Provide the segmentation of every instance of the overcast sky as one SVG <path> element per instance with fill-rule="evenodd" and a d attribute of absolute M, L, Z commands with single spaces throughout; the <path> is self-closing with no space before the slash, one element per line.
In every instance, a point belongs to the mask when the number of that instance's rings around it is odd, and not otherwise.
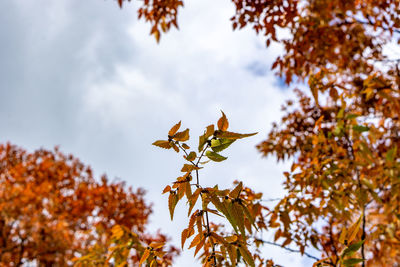
<path fill-rule="evenodd" d="M 115 1 L 89 0 L 12 0 L 0 2 L 0 29 L 2 48 L 0 52 L 0 124 L 1 142 L 10 142 L 32 151 L 41 147 L 51 149 L 58 144 L 64 153 L 71 153 L 93 168 L 96 176 L 106 173 L 109 177 L 122 179 L 134 187 L 144 187 L 147 191 L 146 199 L 154 204 L 149 230 L 154 232 L 160 228 L 171 237 L 176 245 L 180 245 L 180 232 L 188 222 L 184 205 L 178 205 L 174 221 L 170 223 L 167 207 L 167 198 L 161 195 L 162 189 L 179 175 L 183 159 L 174 152 L 150 146 L 153 141 L 165 138 L 170 127 L 181 119 L 184 127 L 190 128 L 194 147 L 204 127 L 217 121 L 222 109 L 227 115 L 233 132 L 260 132 L 257 136 L 236 143 L 225 153 L 230 159 L 218 164 L 209 164 L 201 174 L 201 183 L 208 186 L 230 187 L 234 180 L 239 179 L 249 186 L 264 193 L 265 198 L 282 197 L 282 173 L 289 164 L 277 164 L 275 158 L 262 158 L 254 146 L 265 139 L 273 121 L 278 121 L 281 115 L 280 106 L 293 95 L 270 70 L 271 63 L 280 51 L 279 47 L 265 48 L 263 40 L 249 30 L 233 32 L 229 19 L 235 13 L 231 1 L 199 0 L 187 1 L 179 16 L 180 31 L 174 30 L 162 37 L 159 45 L 148 35 L 149 25 L 136 20 L 136 2 L 127 5 L 121 11 Z M 293 267 L 312 265 L 309 260 L 273 247 L 265 247 L 265 256 L 284 266 Z M 201 266 L 192 259 L 193 251 L 185 250 L 174 266 Z"/>

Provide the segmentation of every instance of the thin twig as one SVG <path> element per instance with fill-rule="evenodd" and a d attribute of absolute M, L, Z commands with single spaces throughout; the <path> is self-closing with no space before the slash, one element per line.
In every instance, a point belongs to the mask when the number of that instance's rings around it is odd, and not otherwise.
<path fill-rule="evenodd" d="M 271 245 L 279 247 L 284 249 L 290 252 L 295 253 L 301 253 L 301 254 L 306 256 L 317 261 L 321 260 L 320 259 L 306 252 L 302 253 L 301 252 L 300 250 L 296 250 L 291 248 L 285 247 L 277 243 L 269 241 L 267 241 L 260 239 L 256 239 L 256 241 L 262 242 L 262 243 Z"/>
<path fill-rule="evenodd" d="M 211 240 L 212 248 L 212 257 L 214 261 L 213 267 L 214 266 L 216 267 L 217 265 L 215 254 L 215 244 L 211 238 L 210 237 L 210 232 L 211 234 L 210 228 L 208 212 L 209 211 L 205 210 L 204 211 L 206 218 L 205 222 L 206 220 L 207 237 Z M 207 144 L 198 158 L 197 162 L 195 163 L 191 162 L 193 163 L 195 167 L 198 167 L 199 163 L 205 152 L 209 146 L 208 144 Z M 199 188 L 201 187 L 199 183 L 199 175 L 198 168 L 196 168 L 196 187 Z M 202 195 L 202 193 L 199 194 Z"/>
<path fill-rule="evenodd" d="M 366 216 L 365 212 L 366 204 L 364 204 L 362 208 L 362 233 L 361 240 L 365 240 L 366 234 Z M 353 144 L 349 137 L 347 133 L 345 133 L 344 136 L 346 139 L 350 148 L 350 155 L 352 160 L 355 161 L 355 153 L 353 148 Z M 356 165 L 356 175 L 357 181 L 359 188 L 360 192 L 362 189 L 362 183 L 361 183 L 359 170 Z M 361 255 L 364 260 L 362 263 L 362 267 L 365 267 L 365 242 L 363 242 L 361 246 Z"/>

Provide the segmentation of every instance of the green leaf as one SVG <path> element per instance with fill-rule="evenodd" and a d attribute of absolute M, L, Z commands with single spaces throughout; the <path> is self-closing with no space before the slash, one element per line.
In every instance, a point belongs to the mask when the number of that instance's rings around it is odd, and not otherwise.
<path fill-rule="evenodd" d="M 360 125 L 353 125 L 352 129 L 357 132 L 361 133 L 364 132 L 369 131 L 370 128 L 366 126 Z"/>
<path fill-rule="evenodd" d="M 211 193 L 209 196 L 212 203 L 215 207 L 215 208 L 226 216 L 227 212 L 227 210 L 223 204 L 219 199 L 214 193 Z"/>
<path fill-rule="evenodd" d="M 244 214 L 241 206 L 236 202 L 232 202 L 231 205 L 232 205 L 231 208 L 232 214 L 241 234 L 242 234 L 243 238 L 245 238 L 245 231 L 244 218 Z"/>
<path fill-rule="evenodd" d="M 191 161 L 195 160 L 197 156 L 196 152 L 193 151 L 189 153 L 189 154 L 186 158 L 186 160 Z"/>
<path fill-rule="evenodd" d="M 255 221 L 252 215 L 247 207 L 248 206 L 246 206 L 242 203 L 241 205 L 245 214 L 247 218 L 256 230 L 258 230 L 256 225 L 255 222 Z"/>
<path fill-rule="evenodd" d="M 359 263 L 364 261 L 364 259 L 356 258 L 349 258 L 351 259 L 347 259 L 343 261 L 344 266 L 349 267 L 351 267 Z"/>
<path fill-rule="evenodd" d="M 346 117 L 346 119 L 350 120 L 358 117 L 360 115 L 349 113 L 351 114 L 347 114 Z"/>
<path fill-rule="evenodd" d="M 357 242 L 347 247 L 343 252 L 342 257 L 346 256 L 350 256 L 360 249 L 362 245 L 364 242 L 364 240 Z"/>
<path fill-rule="evenodd" d="M 227 157 L 225 157 L 213 151 L 207 151 L 205 154 L 209 159 L 216 162 L 220 162 L 227 159 Z"/>
<path fill-rule="evenodd" d="M 223 138 L 221 139 L 215 139 L 211 140 L 211 147 L 214 152 L 218 152 L 222 151 L 230 146 L 235 140 L 233 139 L 227 139 Z"/>
<path fill-rule="evenodd" d="M 241 181 L 229 194 L 230 197 L 233 198 L 237 198 L 239 197 L 241 192 L 243 188 L 243 184 Z"/>
<path fill-rule="evenodd" d="M 338 127 L 337 125 L 333 131 L 333 133 L 335 136 L 339 136 L 340 135 L 342 131 L 342 127 L 338 125 Z"/>
<path fill-rule="evenodd" d="M 240 254 L 241 254 L 243 258 L 249 266 L 254 267 L 255 267 L 255 265 L 253 257 L 249 251 L 248 250 L 246 246 L 242 244 L 239 248 Z"/>
<path fill-rule="evenodd" d="M 231 245 L 232 246 L 228 246 L 227 249 L 229 256 L 230 259 L 233 267 L 235 267 L 237 262 L 237 251 L 236 247 Z"/>
<path fill-rule="evenodd" d="M 342 119 L 344 116 L 344 108 L 341 108 L 337 114 L 337 118 L 340 119 Z"/>
<path fill-rule="evenodd" d="M 227 214 L 225 214 L 225 216 L 228 220 L 236 233 L 239 234 L 238 230 L 238 226 L 232 209 L 232 203 L 225 200 L 223 203 L 225 207 L 226 211 L 227 209 Z"/>
<path fill-rule="evenodd" d="M 397 146 L 395 146 L 389 150 L 386 154 L 386 160 L 389 162 L 393 162 L 393 161 L 396 156 L 397 152 Z"/>
<path fill-rule="evenodd" d="M 205 135 L 201 135 L 200 137 L 199 135 L 199 142 L 198 151 L 200 152 L 203 150 L 205 143 L 206 145 L 207 139 Z"/>

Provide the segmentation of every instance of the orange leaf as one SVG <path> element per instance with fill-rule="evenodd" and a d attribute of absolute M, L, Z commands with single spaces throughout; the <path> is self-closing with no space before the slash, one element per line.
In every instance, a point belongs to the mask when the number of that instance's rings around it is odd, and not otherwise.
<path fill-rule="evenodd" d="M 162 192 L 162 194 L 166 193 L 171 191 L 171 187 L 168 185 L 167 185 Z"/>
<path fill-rule="evenodd" d="M 154 142 L 151 144 L 165 149 L 170 149 L 171 147 L 170 142 L 165 140 L 158 140 Z"/>
<path fill-rule="evenodd" d="M 198 244 L 197 244 L 194 255 L 195 257 L 196 255 L 200 249 L 204 246 L 206 239 L 207 238 L 202 238 Z"/>
<path fill-rule="evenodd" d="M 228 129 L 229 123 L 223 111 L 221 111 L 222 115 L 222 116 L 218 121 L 217 126 L 218 124 L 218 129 L 222 131 L 226 131 Z"/>
<path fill-rule="evenodd" d="M 190 172 L 194 170 L 198 170 L 201 169 L 201 168 L 191 164 L 184 164 L 184 165 L 181 170 L 181 172 Z"/>
<path fill-rule="evenodd" d="M 189 247 L 189 249 L 195 246 L 200 243 L 202 235 L 204 234 L 200 233 L 199 234 L 198 233 L 192 241 Z"/>
<path fill-rule="evenodd" d="M 150 250 L 148 249 L 146 249 L 143 254 L 140 260 L 139 264 L 143 264 L 147 259 L 150 255 Z"/>
<path fill-rule="evenodd" d="M 247 137 L 252 136 L 257 134 L 257 132 L 253 133 L 245 134 L 236 133 L 227 131 L 220 132 L 220 131 L 216 133 L 216 137 L 229 139 L 233 140 L 237 139 L 241 139 Z"/>
<path fill-rule="evenodd" d="M 181 125 L 181 121 L 180 121 L 176 124 L 169 130 L 168 135 L 170 136 L 174 136 L 177 132 L 179 129 Z"/>
<path fill-rule="evenodd" d="M 188 229 L 184 229 L 181 234 L 181 243 L 182 251 L 184 246 L 184 245 L 188 235 Z"/>

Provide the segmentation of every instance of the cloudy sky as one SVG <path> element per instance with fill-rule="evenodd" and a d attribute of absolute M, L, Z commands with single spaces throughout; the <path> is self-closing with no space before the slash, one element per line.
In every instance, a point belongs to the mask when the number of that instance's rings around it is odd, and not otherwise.
<path fill-rule="evenodd" d="M 182 158 L 175 153 L 150 146 L 153 141 L 164 138 L 170 127 L 181 119 L 184 127 L 190 128 L 194 146 L 205 126 L 216 122 L 222 110 L 228 115 L 232 131 L 260 133 L 256 136 L 235 144 L 225 154 L 230 158 L 221 164 L 209 164 L 200 176 L 202 184 L 212 186 L 217 182 L 221 187 L 230 187 L 232 182 L 239 178 L 247 185 L 263 192 L 266 199 L 282 196 L 282 172 L 288 165 L 276 163 L 275 158 L 262 158 L 254 147 L 266 137 L 272 122 L 280 119 L 280 107 L 284 101 L 293 95 L 270 70 L 271 63 L 280 51 L 278 46 L 266 49 L 262 40 L 249 30 L 233 32 L 229 20 L 233 13 L 231 1 L 197 0 L 187 1 L 179 16 L 180 31 L 175 30 L 164 36 L 159 45 L 148 35 L 149 25 L 136 20 L 137 3 L 129 4 L 121 11 L 113 0 L 14 0 L 0 2 L 0 29 L 2 48 L 0 52 L 0 120 L 1 142 L 11 142 L 31 151 L 41 147 L 50 149 L 59 144 L 64 153 L 71 153 L 93 167 L 97 176 L 106 173 L 111 178 L 122 179 L 134 187 L 144 187 L 147 191 L 147 200 L 154 204 L 154 212 L 151 217 L 150 232 L 160 228 L 171 236 L 175 244 L 179 244 L 180 232 L 188 222 L 184 205 L 178 205 L 174 223 L 169 221 L 166 197 L 160 194 L 163 188 L 178 176 Z M 274 247 L 265 247 L 265 254 L 284 266 L 311 266 L 310 260 Z M 200 266 L 193 259 L 193 251 L 185 250 L 174 266 Z"/>

